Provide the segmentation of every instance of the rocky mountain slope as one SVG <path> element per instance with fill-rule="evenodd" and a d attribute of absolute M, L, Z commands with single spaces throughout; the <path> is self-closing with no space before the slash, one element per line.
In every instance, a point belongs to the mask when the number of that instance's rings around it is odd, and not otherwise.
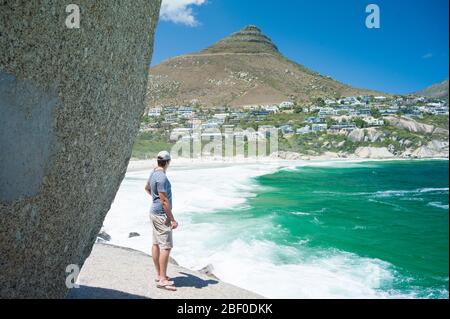
<path fill-rule="evenodd" d="M 369 90 L 357 89 L 324 76 L 290 60 L 284 57 L 275 44 L 255 26 L 248 26 L 240 31 L 231 35 L 200 52 L 172 58 L 150 69 L 150 75 L 148 101 L 148 107 L 192 104 L 197 103 L 204 106 L 220 106 L 227 105 L 236 107 L 248 105 L 256 105 L 278 103 L 289 100 L 300 101 L 307 101 L 322 97 L 334 97 L 367 94 L 380 94 Z"/>
<path fill-rule="evenodd" d="M 416 92 L 415 95 L 417 95 L 435 98 L 442 99 L 447 99 L 448 101 L 449 95 L 449 80 L 445 80 L 445 81 L 433 85 L 423 90 Z"/>

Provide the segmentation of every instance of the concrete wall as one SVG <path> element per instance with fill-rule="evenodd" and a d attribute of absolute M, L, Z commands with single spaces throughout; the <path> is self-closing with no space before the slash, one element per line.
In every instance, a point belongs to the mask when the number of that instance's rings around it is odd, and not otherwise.
<path fill-rule="evenodd" d="M 51 298 L 64 297 L 66 293 L 66 267 L 70 264 L 82 265 L 90 251 L 125 173 L 144 108 L 148 71 L 153 45 L 153 36 L 159 14 L 160 0 L 42 0 L 38 1 L 18 0 L 7 0 L 0 3 L 0 270 L 0 297 Z M 71 3 L 78 4 L 81 10 L 80 29 L 68 29 L 65 23 L 67 17 L 66 6 Z"/>

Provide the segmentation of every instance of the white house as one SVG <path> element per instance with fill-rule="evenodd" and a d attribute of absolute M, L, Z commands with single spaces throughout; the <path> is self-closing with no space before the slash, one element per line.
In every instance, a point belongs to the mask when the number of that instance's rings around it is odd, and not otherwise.
<path fill-rule="evenodd" d="M 434 108 L 431 113 L 434 115 L 449 115 L 449 108 L 444 106 L 442 107 Z"/>
<path fill-rule="evenodd" d="M 345 103 L 343 104 L 349 105 L 353 105 L 360 102 L 358 100 L 356 97 L 352 96 L 348 97 L 347 97 L 342 100 Z"/>
<path fill-rule="evenodd" d="M 337 110 L 334 109 L 330 107 L 325 107 L 327 108 L 320 108 L 318 113 L 319 117 L 334 116 L 338 115 L 337 114 Z"/>
<path fill-rule="evenodd" d="M 262 132 L 276 131 L 277 129 L 276 130 L 275 126 L 269 125 L 263 125 L 259 127 L 259 131 Z"/>
<path fill-rule="evenodd" d="M 244 105 L 243 107 L 242 105 L 242 109 L 247 110 L 247 111 L 250 110 L 256 110 L 261 106 L 257 105 Z"/>
<path fill-rule="evenodd" d="M 364 122 L 371 126 L 383 126 L 385 124 L 384 120 L 375 118 L 373 117 L 366 117 L 365 119 L 364 117 Z"/>
<path fill-rule="evenodd" d="M 191 107 L 180 107 L 177 112 L 180 117 L 188 119 L 192 118 L 195 114 L 193 108 Z"/>
<path fill-rule="evenodd" d="M 279 104 L 279 106 L 280 108 L 285 109 L 293 108 L 295 104 L 292 102 L 286 101 Z"/>
<path fill-rule="evenodd" d="M 441 103 L 427 103 L 427 106 L 432 107 L 441 107 L 445 104 Z"/>
<path fill-rule="evenodd" d="M 197 118 L 193 118 L 187 122 L 191 125 L 192 129 L 197 129 L 201 127 L 202 123 L 203 122 L 199 119 Z"/>
<path fill-rule="evenodd" d="M 265 110 L 272 113 L 276 113 L 275 114 L 279 112 L 279 110 L 278 106 L 274 105 L 270 105 L 272 106 L 265 106 L 264 109 Z"/>
<path fill-rule="evenodd" d="M 217 114 L 213 115 L 213 119 L 217 120 L 221 123 L 223 124 L 230 115 L 226 113 L 219 113 L 221 114 Z"/>
<path fill-rule="evenodd" d="M 203 130 L 208 129 L 218 129 L 220 127 L 219 123 L 210 121 L 207 122 L 209 123 L 205 123 L 201 125 L 201 127 Z"/>
<path fill-rule="evenodd" d="M 305 126 L 296 130 L 296 133 L 299 135 L 309 134 L 311 131 L 310 126 L 308 125 Z"/>
<path fill-rule="evenodd" d="M 327 130 L 328 129 L 328 125 L 326 124 L 312 124 L 312 131 L 315 132 L 322 132 Z"/>
<path fill-rule="evenodd" d="M 162 108 L 153 108 L 149 110 L 148 115 L 150 117 L 160 117 L 162 112 Z"/>
<path fill-rule="evenodd" d="M 295 133 L 294 132 L 294 131 L 292 127 L 293 126 L 286 124 L 288 125 L 282 125 L 280 128 L 281 132 L 286 135 L 289 134 Z"/>

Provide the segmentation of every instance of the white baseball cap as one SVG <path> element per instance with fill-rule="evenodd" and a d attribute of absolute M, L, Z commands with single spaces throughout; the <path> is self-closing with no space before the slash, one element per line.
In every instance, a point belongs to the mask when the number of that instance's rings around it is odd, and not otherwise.
<path fill-rule="evenodd" d="M 170 161 L 171 160 L 171 156 L 169 152 L 165 151 L 161 151 L 158 155 L 158 159 L 166 161 Z"/>

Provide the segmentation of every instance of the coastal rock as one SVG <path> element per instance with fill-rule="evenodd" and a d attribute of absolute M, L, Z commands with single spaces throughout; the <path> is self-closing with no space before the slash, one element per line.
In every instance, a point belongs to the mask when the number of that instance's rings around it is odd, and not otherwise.
<path fill-rule="evenodd" d="M 353 142 L 360 142 L 364 141 L 365 133 L 363 129 L 354 129 L 348 136 L 348 140 L 352 141 Z"/>
<path fill-rule="evenodd" d="M 313 159 L 319 160 L 323 160 L 336 159 L 341 157 L 338 153 L 334 152 L 325 152 L 321 155 L 315 156 L 315 158 Z"/>
<path fill-rule="evenodd" d="M 433 140 L 427 145 L 432 148 L 439 151 L 448 151 L 449 149 L 449 142 L 447 141 Z"/>
<path fill-rule="evenodd" d="M 402 153 L 401 153 L 399 157 L 402 158 L 406 159 L 408 158 L 412 158 L 413 156 L 413 152 L 415 151 L 411 149 L 407 149 Z"/>
<path fill-rule="evenodd" d="M 414 151 L 412 152 L 411 157 L 416 158 L 448 158 L 449 156 L 449 142 L 445 141 L 443 141 L 433 140 L 426 145 L 418 148 Z"/>
<path fill-rule="evenodd" d="M 97 238 L 97 242 L 106 242 L 111 241 L 111 236 L 107 233 L 105 231 L 101 231 L 98 235 Z"/>
<path fill-rule="evenodd" d="M 390 144 L 387 149 L 388 149 L 389 152 L 393 154 L 395 154 L 395 152 L 396 150 L 394 145 L 392 144 Z"/>
<path fill-rule="evenodd" d="M 416 158 L 422 159 L 425 158 L 432 158 L 437 157 L 441 154 L 440 153 L 432 149 L 427 146 L 421 146 L 413 152 L 412 151 L 411 157 Z"/>
<path fill-rule="evenodd" d="M 433 134 L 438 135 L 442 135 L 447 137 L 448 139 L 449 135 L 449 130 L 441 128 L 440 129 L 439 127 L 434 130 Z"/>
<path fill-rule="evenodd" d="M 214 268 L 212 264 L 210 264 L 205 267 L 199 270 L 198 272 L 207 276 L 211 278 L 213 278 L 219 280 L 219 278 L 215 276 L 213 272 L 214 272 Z"/>
<path fill-rule="evenodd" d="M 349 157 L 350 155 L 346 152 L 339 152 L 338 155 L 339 158 L 341 158 L 345 159 Z"/>
<path fill-rule="evenodd" d="M 400 117 L 389 116 L 384 118 L 384 120 L 388 122 L 392 125 L 399 128 L 405 129 L 411 132 L 417 133 L 421 133 L 430 134 L 434 132 L 435 128 L 434 126 L 418 122 L 408 118 Z"/>
<path fill-rule="evenodd" d="M 41 1 L 7 0 L 0 3 L 0 20 L 3 26 L 0 39 L 0 263 L 0 298 L 63 298 L 66 294 L 66 268 L 70 265 L 82 266 L 89 255 L 108 211 L 124 176 L 144 109 L 149 65 L 152 53 L 153 37 L 159 14 L 160 0 L 114 1 L 110 0 L 82 1 L 79 30 L 66 28 L 67 14 L 65 1 Z"/>
<path fill-rule="evenodd" d="M 376 142 L 381 139 L 384 135 L 385 134 L 381 131 L 375 128 L 370 127 L 372 128 L 362 129 L 357 129 L 352 131 L 348 134 L 347 139 L 355 143 L 366 142 L 372 142 L 372 143 Z"/>
<path fill-rule="evenodd" d="M 366 133 L 369 140 L 369 141 L 373 143 L 378 141 L 384 134 L 381 131 L 374 128 L 368 128 L 367 130 L 366 128 Z"/>
<path fill-rule="evenodd" d="M 394 156 L 387 148 L 383 147 L 384 148 L 368 147 L 360 147 L 355 151 L 355 155 L 360 158 L 375 159 L 384 159 L 393 158 Z"/>
<path fill-rule="evenodd" d="M 404 146 L 408 147 L 412 145 L 413 144 L 412 141 L 408 140 L 404 140 L 403 145 Z"/>
<path fill-rule="evenodd" d="M 300 160 L 304 157 L 302 155 L 298 153 L 292 152 L 279 151 L 274 155 L 278 158 L 286 160 Z"/>
<path fill-rule="evenodd" d="M 72 289 L 68 295 L 68 299 L 141 299 L 145 298 L 156 299 L 178 299 L 182 300 L 193 299 L 214 299 L 218 300 L 233 299 L 264 299 L 263 296 L 226 283 L 196 271 L 172 264 L 169 268 L 169 275 L 175 282 L 178 288 L 176 293 L 157 288 L 153 280 L 157 277 L 151 256 L 135 250 L 96 243 L 77 280 L 79 288 Z M 115 280 L 110 280 L 113 273 Z"/>

